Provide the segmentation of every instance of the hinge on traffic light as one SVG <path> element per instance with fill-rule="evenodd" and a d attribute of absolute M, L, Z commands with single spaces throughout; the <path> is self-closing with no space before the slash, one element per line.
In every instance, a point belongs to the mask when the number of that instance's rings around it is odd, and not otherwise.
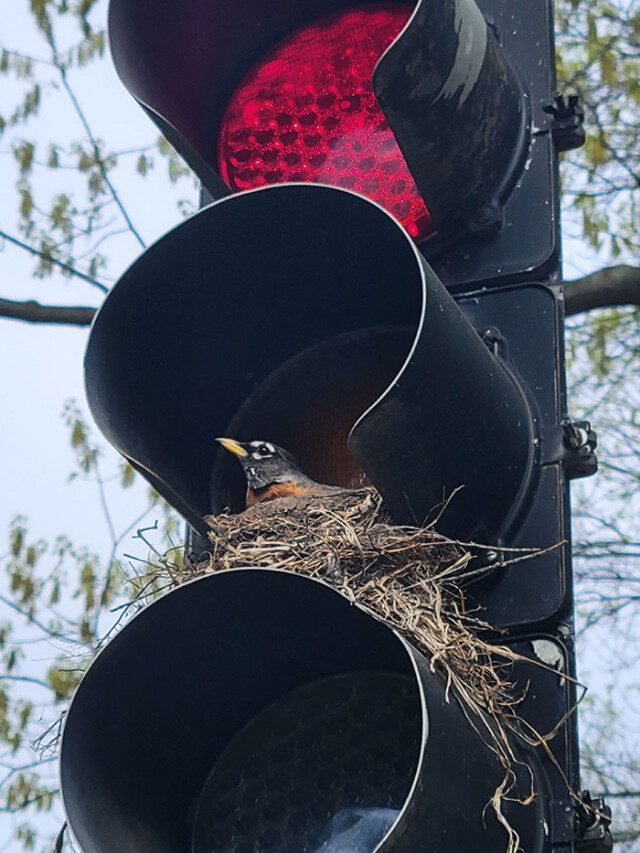
<path fill-rule="evenodd" d="M 577 838 L 576 849 L 582 853 L 609 853 L 613 848 L 613 839 L 609 828 L 612 818 L 611 808 L 606 805 L 604 798 L 592 798 L 589 791 L 583 791 L 581 804 L 577 807 Z"/>
<path fill-rule="evenodd" d="M 595 452 L 597 445 L 597 434 L 592 429 L 589 421 L 574 421 L 570 418 L 564 418 L 556 429 L 552 431 L 552 435 L 547 434 L 543 443 L 544 449 L 544 464 L 559 462 L 563 464 L 567 478 L 572 479 L 588 477 L 596 473 L 598 466 L 597 457 Z"/>
<path fill-rule="evenodd" d="M 569 417 L 560 422 L 563 432 L 563 446 L 564 452 L 562 458 L 568 479 L 587 477 L 596 473 L 598 464 L 595 452 L 597 445 L 597 435 L 591 428 L 590 421 L 572 421 Z"/>
<path fill-rule="evenodd" d="M 585 141 L 584 118 L 584 109 L 577 94 L 566 95 L 558 93 L 554 97 L 554 102 L 543 107 L 544 112 L 552 117 L 552 136 L 558 151 L 565 151 L 581 147 Z"/>

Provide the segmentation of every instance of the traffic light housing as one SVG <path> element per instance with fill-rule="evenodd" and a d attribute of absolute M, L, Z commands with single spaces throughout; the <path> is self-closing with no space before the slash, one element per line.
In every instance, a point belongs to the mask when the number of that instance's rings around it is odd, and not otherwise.
<path fill-rule="evenodd" d="M 355 486 L 368 474 L 402 522 L 420 523 L 452 496 L 438 523 L 454 538 L 475 537 L 486 545 L 548 549 L 523 564 L 500 566 L 483 582 L 469 586 L 466 599 L 497 629 L 508 630 L 518 652 L 561 668 L 566 677 L 519 670 L 517 677 L 542 686 L 528 695 L 529 723 L 542 727 L 564 715 L 574 702 L 571 636 L 571 587 L 566 540 L 564 417 L 560 353 L 560 307 L 553 290 L 538 284 L 475 292 L 453 299 L 428 267 L 408 235 L 391 216 L 361 196 L 335 188 L 302 184 L 277 186 L 232 196 L 210 205 L 165 236 L 132 265 L 106 299 L 92 330 L 85 363 L 88 397 L 93 416 L 107 438 L 203 534 L 207 528 L 201 516 L 229 505 L 240 510 L 243 487 L 237 467 L 224 455 L 216 457 L 215 435 L 231 434 L 243 440 L 262 436 L 292 449 L 305 469 L 322 481 Z M 563 778 L 544 768 L 540 777 L 553 839 L 573 838 L 573 807 Z M 573 728 L 564 726 L 553 741 L 557 760 L 575 779 L 576 751 Z M 66 754 L 86 755 L 80 739 L 85 711 L 79 711 L 79 729 L 70 729 Z M 285 652 L 266 672 L 268 681 L 288 666 Z M 87 692 L 106 696 L 112 688 L 104 684 Z M 188 677 L 203 678 L 196 660 Z M 530 831 L 537 825 L 533 810 L 525 822 Z M 266 611 L 272 607 L 269 593 L 260 596 Z M 298 644 L 297 627 L 284 633 Z M 124 648 L 139 642 L 122 634 Z M 269 636 L 271 621 L 265 615 L 262 628 Z"/>
<path fill-rule="evenodd" d="M 351 7 L 336 0 L 303 4 L 220 3 L 111 0 L 110 33 L 116 67 L 123 81 L 203 182 L 205 207 L 142 254 L 111 291 L 93 324 L 85 362 L 88 402 L 105 436 L 190 523 L 192 556 L 207 545 L 204 514 L 242 509 L 243 485 L 238 467 L 216 451 L 215 435 L 268 439 L 288 448 L 314 479 L 350 487 L 372 481 L 398 522 L 421 525 L 438 518 L 438 529 L 455 539 L 476 541 L 484 578 L 466 588 L 465 600 L 517 654 L 534 662 L 516 664 L 512 675 L 526 694 L 521 711 L 526 724 L 543 733 L 563 721 L 544 752 L 523 751 L 539 799 L 516 820 L 527 850 L 575 849 L 580 828 L 571 791 L 579 787 L 567 485 L 568 478 L 593 473 L 595 437 L 588 424 L 572 424 L 566 413 L 558 262 L 556 147 L 560 136 L 551 103 L 554 85 L 550 3 L 509 9 L 500 0 L 364 4 L 358 13 L 406 9 L 407 23 L 376 60 L 369 88 L 360 90 L 372 117 L 357 136 L 326 142 L 333 180 L 308 172 L 293 183 L 280 181 L 272 164 L 288 157 L 293 170 L 312 96 L 318 130 L 337 108 L 352 116 L 356 96 L 337 89 L 338 105 L 329 116 L 316 92 L 299 95 L 277 76 L 295 62 L 296 39 L 324 27 L 335 34 Z M 420 656 L 405 646 L 400 669 L 385 656 L 400 640 L 357 611 L 344 625 L 343 646 L 364 659 L 324 654 L 323 597 L 316 582 L 263 571 L 205 578 L 153 605 L 117 637 L 89 671 L 71 708 L 63 742 L 63 791 L 70 824 L 89 849 L 101 849 L 97 804 L 106 801 L 124 849 L 185 849 L 187 835 L 209 850 L 212 837 L 199 821 L 212 764 L 230 766 L 269 720 L 273 701 L 302 712 L 307 688 L 350 672 L 407 674 L 406 663 Z M 443 770 L 424 782 L 416 768 L 408 795 L 393 802 L 399 813 L 375 850 L 451 849 L 450 839 L 492 853 L 500 843 L 465 785 L 486 795 L 484 782 L 495 783 L 495 766 L 455 708 L 444 707 L 442 684 L 418 661 L 408 695 L 423 690 L 421 756 L 426 722 L 435 720 L 443 750 L 429 760 Z M 158 718 L 137 747 L 122 737 L 130 717 L 120 710 L 108 724 L 95 698 L 120 695 L 178 613 L 186 638 L 157 658 L 131 700 L 134 715 L 159 700 Z M 235 691 L 228 718 L 210 725 L 209 709 L 228 691 L 232 675 L 185 651 L 194 646 L 212 650 L 233 648 L 244 679 L 258 678 Z M 230 105 L 266 70 L 272 89 L 246 108 L 250 126 L 230 130 L 228 149 L 220 139 Z M 385 184 L 422 201 L 428 213 L 404 222 L 401 208 L 364 186 L 383 165 L 396 169 Z M 444 757 L 456 742 L 477 759 L 477 781 L 446 766 Z M 176 753 L 177 696 L 189 694 L 188 748 L 182 761 Z M 115 767 L 127 757 L 131 779 L 153 779 L 152 789 L 134 799 Z M 195 616 L 199 594 L 228 602 L 200 624 Z M 183 674 L 176 694 L 159 696 L 154 690 L 176 667 Z M 326 78 L 334 84 L 353 57 L 346 32 L 344 53 Z M 279 89 L 306 113 L 273 114 Z M 250 165 L 232 188 L 224 156 Z M 162 768 L 186 793 L 169 806 Z M 367 659 L 368 632 L 386 631 L 376 654 Z M 505 557 L 519 548 L 539 550 L 515 565 Z M 339 166 L 334 155 L 341 145 L 358 152 Z M 304 628 L 291 614 L 304 599 Z M 268 661 L 256 653 L 278 638 Z M 369 133 L 377 140 L 373 158 L 365 150 Z M 359 190 L 340 188 L 346 171 Z M 336 621 L 344 602 L 331 593 Z M 86 798 L 87 789 L 101 792 L 95 805 Z M 264 186 L 241 185 L 258 175 Z M 283 615 L 279 595 L 292 606 Z"/>
<path fill-rule="evenodd" d="M 82 683 L 66 719 L 62 745 L 62 783 L 68 820 L 83 853 L 117 849 L 125 853 L 238 850 L 286 853 L 307 849 L 319 851 L 332 826 L 326 815 L 359 809 L 385 813 L 373 844 L 332 848 L 341 851 L 491 850 L 506 849 L 506 833 L 489 803 L 506 772 L 491 749 L 471 726 L 461 704 L 421 654 L 394 632 L 323 583 L 286 572 L 263 569 L 235 569 L 187 583 L 135 616 L 102 652 Z M 544 795 L 528 805 L 504 802 L 504 812 L 528 853 L 544 850 L 549 827 Z M 533 783 L 537 791 L 547 793 L 545 775 L 534 754 L 526 755 L 513 747 L 523 766 L 514 768 L 518 781 L 511 793 L 525 798 Z"/>
<path fill-rule="evenodd" d="M 207 532 L 204 515 L 228 507 L 240 511 L 245 490 L 239 469 L 211 438 L 225 433 L 246 440 L 262 436 L 288 448 L 312 477 L 346 487 L 361 484 L 365 475 L 377 486 L 399 522 L 421 525 L 440 515 L 439 529 L 455 538 L 500 546 L 549 548 L 566 538 L 563 502 L 564 476 L 562 378 L 559 371 L 560 309 L 552 291 L 538 284 L 450 297 L 397 222 L 370 201 L 344 190 L 311 185 L 283 185 L 231 196 L 202 210 L 161 239 L 134 263 L 108 296 L 94 324 L 86 356 L 87 394 L 93 417 L 108 439 L 202 535 Z M 497 627 L 542 623 L 562 610 L 569 586 L 562 548 L 533 560 L 528 571 L 509 566 L 479 595 L 491 622 Z"/>
<path fill-rule="evenodd" d="M 552 117 L 547 111 L 555 89 L 552 7 L 550 0 L 506 5 L 502 0 L 421 0 L 414 4 L 392 0 L 357 5 L 361 14 L 404 10 L 408 21 L 399 33 L 397 21 L 385 43 L 392 42 L 374 67 L 370 96 L 361 81 L 339 76 L 356 35 L 349 17 L 334 31 L 337 41 L 327 91 L 346 95 L 343 110 L 326 105 L 326 61 L 300 93 L 295 88 L 290 99 L 295 116 L 275 107 L 261 133 L 276 132 L 276 141 L 253 136 L 242 151 L 263 162 L 259 177 L 262 184 L 287 180 L 268 167 L 278 154 L 338 150 L 341 157 L 358 161 L 323 172 L 311 165 L 288 180 L 313 180 L 353 188 L 353 178 L 362 168 L 357 146 L 380 130 L 371 125 L 371 110 L 363 112 L 360 136 L 349 124 L 342 139 L 340 123 L 327 134 L 323 119 L 336 121 L 353 110 L 353 98 L 378 103 L 416 183 L 430 213 L 436 233 L 419 246 L 447 287 L 471 290 L 474 285 L 545 278 L 555 273 L 559 258 L 556 164 Z M 232 192 L 219 172 L 220 129 L 228 106 L 246 76 L 269 61 L 272 50 L 319 21 L 318 41 L 323 44 L 326 16 L 349 15 L 354 6 L 345 0 L 314 0 L 305 4 L 226 0 L 212 4 L 197 0 L 178 4 L 169 0 L 111 0 L 109 28 L 112 53 L 121 80 L 197 174 L 211 201 Z M 287 59 L 292 71 L 269 68 L 278 78 L 278 88 L 301 77 L 310 47 L 307 35 Z M 251 131 L 262 103 L 246 104 L 246 128 Z M 385 161 L 387 136 L 382 149 L 376 148 L 370 159 Z M 313 134 L 304 136 L 304 126 L 291 123 L 310 119 Z M 387 189 L 397 173 L 383 174 L 380 183 Z M 300 137 L 290 149 L 289 136 L 300 131 Z M 257 186 L 249 177 L 244 187 Z"/>

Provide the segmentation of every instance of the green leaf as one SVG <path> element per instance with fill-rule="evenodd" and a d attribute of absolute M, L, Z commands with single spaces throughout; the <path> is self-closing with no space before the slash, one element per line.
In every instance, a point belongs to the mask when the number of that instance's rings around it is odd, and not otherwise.
<path fill-rule="evenodd" d="M 86 443 L 86 433 L 84 424 L 77 419 L 73 425 L 71 437 L 71 445 L 74 449 L 80 447 Z"/>
<path fill-rule="evenodd" d="M 67 194 L 61 194 L 55 198 L 50 214 L 54 227 L 62 229 L 68 228 L 73 210 L 71 207 L 71 200 Z"/>
<path fill-rule="evenodd" d="M 26 532 L 24 527 L 20 526 L 14 526 L 10 532 L 10 546 L 11 552 L 14 557 L 18 557 L 20 555 L 24 542 L 25 534 Z"/>
<path fill-rule="evenodd" d="M 616 59 L 612 50 L 604 50 L 600 57 L 600 64 L 602 79 L 607 85 L 614 85 L 617 81 L 617 74 Z"/>
<path fill-rule="evenodd" d="M 141 154 L 138 159 L 136 169 L 139 174 L 143 176 L 147 175 L 151 167 L 152 162 L 145 154 Z"/>
<path fill-rule="evenodd" d="M 20 824 L 16 829 L 16 840 L 22 845 L 23 849 L 28 851 L 35 849 L 36 841 L 37 837 L 35 831 L 27 824 Z"/>
<path fill-rule="evenodd" d="M 587 53 L 589 61 L 593 61 L 597 56 L 599 48 L 598 39 L 598 35 L 596 19 L 592 13 L 587 14 Z"/>
<path fill-rule="evenodd" d="M 55 694 L 56 701 L 65 701 L 69 699 L 75 690 L 82 677 L 82 673 L 75 669 L 73 671 L 55 665 L 49 669 L 47 676 L 47 680 Z"/>
<path fill-rule="evenodd" d="M 584 147 L 584 152 L 587 158 L 595 168 L 606 163 L 611 159 L 611 154 L 605 145 L 604 138 L 600 135 L 588 135 Z"/>
<path fill-rule="evenodd" d="M 59 168 L 60 163 L 59 154 L 60 150 L 57 145 L 52 144 L 49 149 L 49 153 L 48 162 L 49 167 L 54 169 Z"/>
<path fill-rule="evenodd" d="M 176 158 L 170 158 L 168 166 L 168 172 L 171 183 L 176 183 L 179 179 L 188 175 L 189 174 L 189 170 L 181 161 Z"/>
<path fill-rule="evenodd" d="M 95 593 L 96 577 L 94 564 L 91 562 L 86 562 L 82 568 L 80 579 L 80 585 L 85 597 L 85 609 L 90 610 L 95 606 Z"/>
<path fill-rule="evenodd" d="M 100 603 L 103 606 L 111 604 L 117 595 L 121 590 L 122 584 L 126 577 L 125 573 L 119 560 L 114 560 L 110 566 L 109 581 L 102 593 Z"/>
<path fill-rule="evenodd" d="M 106 268 L 107 264 L 107 260 L 104 256 L 100 254 L 96 254 L 91 260 L 89 266 L 89 273 L 92 277 L 96 277 L 100 271 Z"/>
<path fill-rule="evenodd" d="M 21 731 L 24 731 L 30 720 L 33 712 L 33 706 L 30 702 L 25 702 L 21 704 L 19 711 L 19 726 Z"/>
<path fill-rule="evenodd" d="M 134 483 L 135 479 L 135 470 L 129 462 L 122 463 L 121 472 L 121 477 L 120 481 L 123 488 L 128 488 Z"/>
<path fill-rule="evenodd" d="M 19 208 L 21 217 L 25 220 L 29 220 L 33 210 L 33 198 L 29 189 L 25 188 L 19 189 L 20 199 L 20 206 Z"/>
<path fill-rule="evenodd" d="M 33 143 L 25 141 L 15 146 L 13 150 L 15 159 L 17 160 L 21 174 L 26 175 L 31 171 L 35 151 L 35 147 Z"/>

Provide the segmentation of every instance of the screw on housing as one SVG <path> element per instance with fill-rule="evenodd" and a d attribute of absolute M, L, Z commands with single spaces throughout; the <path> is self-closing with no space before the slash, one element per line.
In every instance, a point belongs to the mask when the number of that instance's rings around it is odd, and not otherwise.
<path fill-rule="evenodd" d="M 472 220 L 469 223 L 469 230 L 475 233 L 490 234 L 499 232 L 503 225 L 503 208 L 497 201 L 492 201 L 483 205 Z"/>
<path fill-rule="evenodd" d="M 506 340 L 500 330 L 494 326 L 490 326 L 481 333 L 481 338 L 489 350 L 495 355 L 502 354 L 506 349 Z"/>

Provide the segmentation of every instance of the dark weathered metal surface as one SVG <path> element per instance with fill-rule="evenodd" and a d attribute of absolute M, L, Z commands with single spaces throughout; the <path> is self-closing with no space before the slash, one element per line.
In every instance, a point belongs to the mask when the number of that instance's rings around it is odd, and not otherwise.
<path fill-rule="evenodd" d="M 382 101 L 411 168 L 442 229 L 442 236 L 421 246 L 445 284 L 453 288 L 520 275 L 552 274 L 558 260 L 556 169 L 550 122 L 543 110 L 555 90 L 551 1 L 529 3 L 504 0 L 425 0 L 417 5 L 413 21 L 382 59 L 375 77 Z M 348 0 L 310 0 L 304 3 L 281 0 L 267 4 L 259 0 L 111 0 L 109 21 L 110 43 L 116 68 L 124 84 L 197 173 L 214 199 L 230 192 L 217 173 L 216 156 L 218 128 L 227 103 L 246 72 L 282 38 L 315 19 L 352 5 Z M 451 232 L 473 220 L 480 233 L 458 232 L 451 244 Z M 533 122 L 529 133 L 525 131 L 529 113 Z M 518 192 L 507 193 L 517 179 Z M 491 24 L 488 30 L 477 8 Z M 493 229 L 502 222 L 498 236 Z"/>
<path fill-rule="evenodd" d="M 499 539 L 518 519 L 532 480 L 534 425 L 524 394 L 478 336 L 397 223 L 374 204 L 355 194 L 317 185 L 284 185 L 226 198 L 195 215 L 156 243 L 129 269 L 108 296 L 93 325 L 86 357 L 86 387 L 91 410 L 103 433 L 120 452 L 150 474 L 156 487 L 197 528 L 203 529 L 202 515 L 222 508 L 229 494 L 218 478 L 210 500 L 209 479 L 217 448 L 214 437 L 227 434 L 242 412 L 240 440 L 267 438 L 288 447 L 317 479 L 328 479 L 331 454 L 348 459 L 347 431 L 369 409 L 352 433 L 351 446 L 356 458 L 400 520 L 422 524 L 454 489 L 462 487 L 442 517 L 441 529 L 459 538 Z M 310 369 L 311 357 L 299 358 L 314 346 L 320 371 Z M 317 458 L 317 447 L 326 447 L 326 457 Z"/>
<path fill-rule="evenodd" d="M 457 222 L 479 221 L 482 210 L 503 200 L 519 175 L 529 147 L 530 108 L 520 83 L 507 61 L 475 0 L 420 0 L 408 25 L 379 61 L 374 74 L 374 90 L 437 227 Z"/>
<path fill-rule="evenodd" d="M 408 328 L 407 348 L 394 344 L 393 359 L 387 365 L 375 351 L 369 354 L 360 337 L 361 368 L 381 366 L 383 377 L 369 370 L 374 387 L 353 385 L 357 377 L 343 363 L 318 352 L 325 370 L 316 370 L 318 396 L 306 393 L 299 369 L 283 379 L 287 389 L 268 395 L 256 418 L 244 420 L 242 439 L 267 438 L 288 447 L 305 467 L 315 459 L 313 447 L 322 437 L 317 426 L 344 406 L 348 419 L 341 418 L 337 453 L 348 458 L 346 439 L 352 424 L 394 377 L 404 361 L 420 319 L 424 273 L 414 248 L 402 229 L 384 212 L 358 195 L 315 185 L 289 185 L 228 197 L 195 215 L 161 239 L 135 262 L 108 295 L 92 328 L 85 361 L 87 394 L 93 416 L 110 443 L 148 474 L 163 495 L 197 528 L 203 529 L 202 516 L 221 507 L 228 494 L 224 489 L 210 493 L 210 476 L 218 447 L 215 436 L 228 434 L 228 427 L 245 402 L 275 370 L 310 347 L 363 329 Z M 309 471 L 323 477 L 327 472 L 321 468 Z"/>
<path fill-rule="evenodd" d="M 389 388 L 355 424 L 349 440 L 350 447 L 398 520 L 420 526 L 439 516 L 438 528 L 447 534 L 470 541 L 494 542 L 508 538 L 522 518 L 534 480 L 535 417 L 521 388 L 493 354 L 431 270 L 426 266 L 423 311 L 409 358 Z"/>
<path fill-rule="evenodd" d="M 205 577 L 172 592 L 137 615 L 98 656 L 81 683 L 67 715 L 61 746 L 61 778 L 64 804 L 71 829 L 83 853 L 185 853 L 212 849 L 191 844 L 195 808 L 209 772 L 229 742 L 257 715 L 276 702 L 290 703 L 292 690 L 355 673 L 354 690 L 362 676 L 401 678 L 407 682 L 406 706 L 418 735 L 400 815 L 376 850 L 383 853 L 441 853 L 468 850 L 492 853 L 505 847 L 506 833 L 487 804 L 503 777 L 503 768 L 469 723 L 452 693 L 447 700 L 443 680 L 431 671 L 427 661 L 396 634 L 321 582 L 288 573 L 256 569 L 236 570 Z M 505 807 L 527 853 L 550 850 L 550 840 L 545 834 L 546 784 L 532 753 L 521 756 L 532 765 L 538 799 L 526 808 L 512 803 Z M 363 784 L 360 764 L 344 760 L 379 717 L 360 718 L 360 727 L 348 725 L 339 737 L 324 743 L 323 761 L 331 760 L 348 806 Z M 289 768 L 275 737 L 272 794 L 279 779 L 286 790 Z M 322 802 L 323 784 L 331 788 L 332 775 L 314 778 L 314 803 Z M 312 731 L 304 743 L 312 768 L 316 760 Z M 392 718 L 390 738 L 405 724 Z M 524 770 L 522 794 L 532 781 Z M 299 790 L 296 811 L 307 794 Z M 288 760 L 305 760 L 293 751 Z M 336 704 L 329 689 L 326 702 Z M 369 779 L 374 788 L 381 779 Z"/>

